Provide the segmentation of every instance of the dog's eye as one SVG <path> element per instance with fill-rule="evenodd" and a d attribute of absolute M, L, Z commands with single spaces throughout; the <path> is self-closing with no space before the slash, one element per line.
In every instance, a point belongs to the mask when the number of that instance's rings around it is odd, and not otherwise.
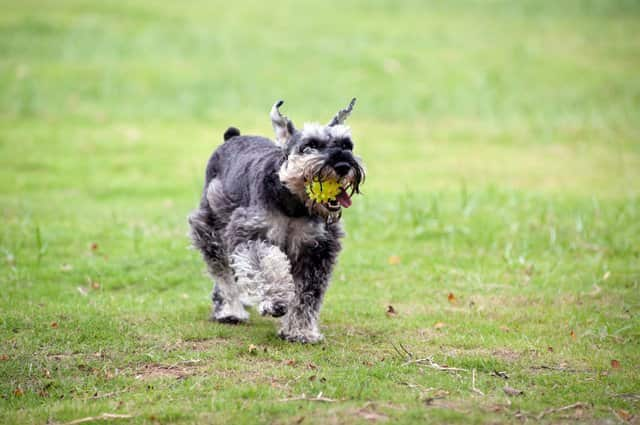
<path fill-rule="evenodd" d="M 317 150 L 320 146 L 320 142 L 314 139 L 311 139 L 304 144 L 306 145 L 303 145 L 302 150 L 304 153 L 309 153 L 313 151 L 311 150 Z"/>
<path fill-rule="evenodd" d="M 341 149 L 346 150 L 353 150 L 353 143 L 351 140 L 347 139 L 342 139 L 338 141 L 337 144 Z"/>

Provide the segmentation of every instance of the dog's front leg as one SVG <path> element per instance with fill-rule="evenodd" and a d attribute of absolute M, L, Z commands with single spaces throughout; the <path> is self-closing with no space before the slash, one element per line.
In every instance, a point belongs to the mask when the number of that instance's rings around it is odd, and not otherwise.
<path fill-rule="evenodd" d="M 231 265 L 235 274 L 238 288 L 250 298 L 256 300 L 260 303 L 258 308 L 261 315 L 270 315 L 274 317 L 282 317 L 285 313 L 294 293 L 294 284 L 290 271 L 291 267 L 287 256 L 276 246 L 266 241 L 260 240 L 258 241 L 249 241 L 238 245 L 231 256 Z"/>
<path fill-rule="evenodd" d="M 311 244 L 303 249 L 298 257 L 292 264 L 292 271 L 295 287 L 295 294 L 286 314 L 283 318 L 279 336 L 286 340 L 304 343 L 318 343 L 324 338 L 319 329 L 319 314 L 325 292 L 328 286 L 337 255 L 340 249 L 338 237 Z"/>

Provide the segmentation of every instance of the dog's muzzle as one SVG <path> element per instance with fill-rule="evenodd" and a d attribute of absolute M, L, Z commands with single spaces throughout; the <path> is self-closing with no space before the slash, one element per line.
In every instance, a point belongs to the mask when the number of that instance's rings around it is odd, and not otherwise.
<path fill-rule="evenodd" d="M 342 177 L 348 174 L 351 169 L 351 165 L 347 162 L 343 161 L 335 164 L 333 167 L 337 174 Z"/>

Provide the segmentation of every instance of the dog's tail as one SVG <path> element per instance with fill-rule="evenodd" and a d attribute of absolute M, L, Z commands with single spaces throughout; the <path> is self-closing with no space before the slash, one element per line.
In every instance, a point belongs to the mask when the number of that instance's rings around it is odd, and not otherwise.
<path fill-rule="evenodd" d="M 224 137 L 224 141 L 226 141 L 232 138 L 240 135 L 240 130 L 234 127 L 230 127 L 224 132 L 223 139 Z"/>

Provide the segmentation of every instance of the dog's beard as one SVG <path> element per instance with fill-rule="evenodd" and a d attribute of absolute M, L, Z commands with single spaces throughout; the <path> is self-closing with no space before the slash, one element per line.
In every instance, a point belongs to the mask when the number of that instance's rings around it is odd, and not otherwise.
<path fill-rule="evenodd" d="M 344 193 L 342 197 L 349 201 L 339 202 L 345 206 L 351 205 L 350 197 L 355 193 L 360 193 L 359 187 L 364 181 L 366 172 L 359 158 L 354 156 L 350 171 L 344 176 L 339 176 L 331 165 L 327 165 L 327 156 L 317 153 L 309 154 L 291 154 L 281 167 L 279 173 L 280 180 L 286 188 L 304 202 L 310 213 L 321 216 L 328 222 L 334 222 L 339 220 L 341 216 L 341 208 L 334 209 L 325 204 L 316 202 L 309 198 L 306 191 L 306 185 L 315 180 L 323 181 L 331 179 L 338 181 Z"/>

